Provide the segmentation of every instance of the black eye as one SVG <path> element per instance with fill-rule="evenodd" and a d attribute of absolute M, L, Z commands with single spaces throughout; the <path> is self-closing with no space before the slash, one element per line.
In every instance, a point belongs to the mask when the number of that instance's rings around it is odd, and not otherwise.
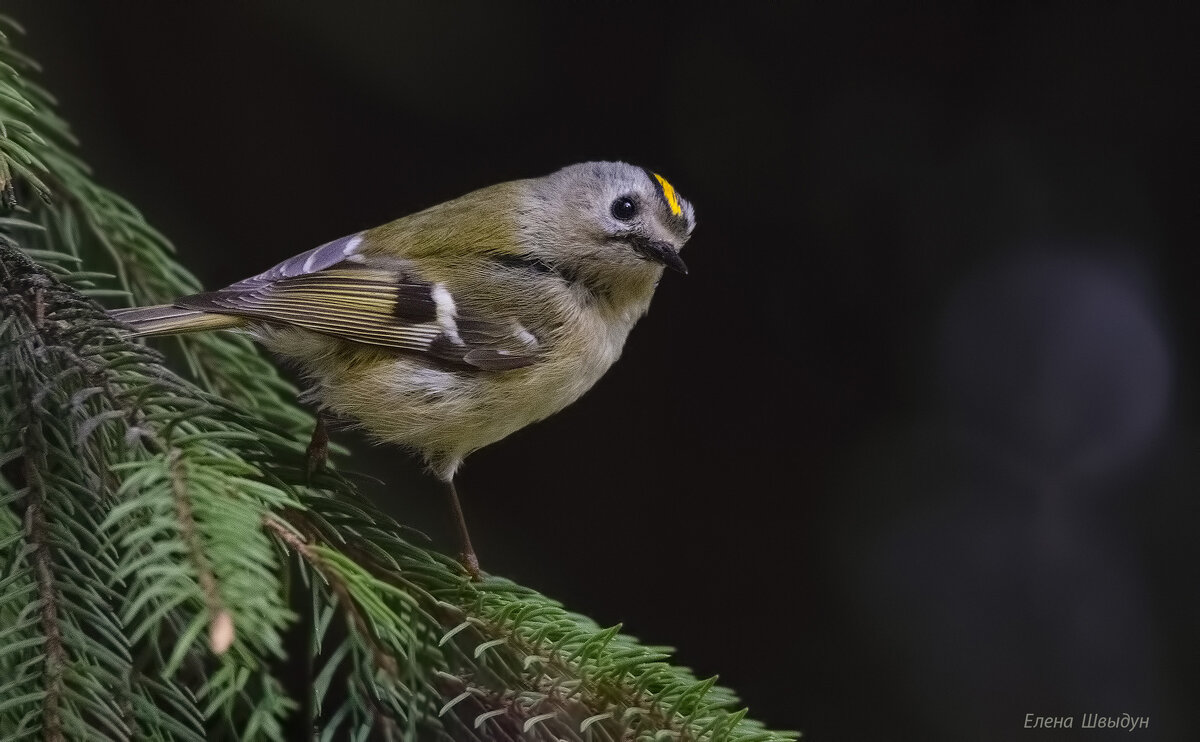
<path fill-rule="evenodd" d="M 637 206 L 631 197 L 619 197 L 611 204 L 611 213 L 617 219 L 623 221 L 628 221 L 634 217 L 637 211 Z"/>

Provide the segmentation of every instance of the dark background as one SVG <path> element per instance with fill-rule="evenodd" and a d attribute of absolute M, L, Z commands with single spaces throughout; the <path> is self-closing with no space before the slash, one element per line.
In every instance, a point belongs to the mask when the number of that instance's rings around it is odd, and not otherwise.
<path fill-rule="evenodd" d="M 207 286 L 220 287 L 306 248 L 497 181 L 542 174 L 580 159 L 625 159 L 663 172 L 695 206 L 699 226 L 685 253 L 691 276 L 667 276 L 619 364 L 577 405 L 470 457 L 459 482 L 483 564 L 651 642 L 678 646 L 678 661 L 737 689 L 755 717 L 819 740 L 1052 738 L 1023 728 L 1025 714 L 1077 717 L 1066 739 L 1084 739 L 1081 714 L 1150 716 L 1151 728 L 1135 739 L 1178 739 L 1195 732 L 1198 666 L 1197 427 L 1197 145 L 1195 32 L 1182 12 L 1084 5 L 900 13 L 861 3 L 727 9 L 625 2 L 561 5 L 232 2 L 195 4 L 5 1 L 5 9 L 28 28 L 20 45 L 39 61 L 100 180 L 139 205 Z M 440 493 L 416 466 L 345 433 L 356 466 L 386 481 L 368 490 L 441 547 L 453 544 Z"/>

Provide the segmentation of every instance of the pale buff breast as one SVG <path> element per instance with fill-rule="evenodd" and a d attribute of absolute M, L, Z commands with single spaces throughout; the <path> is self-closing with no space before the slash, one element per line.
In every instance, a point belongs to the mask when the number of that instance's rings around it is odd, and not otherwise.
<path fill-rule="evenodd" d="M 313 384 L 311 396 L 341 417 L 356 420 L 377 439 L 415 449 L 436 469 L 454 468 L 470 452 L 499 440 L 525 426 L 560 411 L 590 389 L 620 356 L 625 341 L 639 313 L 633 312 L 614 321 L 594 311 L 581 311 L 571 318 L 572 327 L 541 361 L 529 367 L 503 372 L 459 371 L 433 367 L 422 359 L 406 356 L 376 358 L 370 362 L 352 362 L 344 352 L 337 352 L 339 341 L 292 327 L 259 333 L 266 346 L 301 361 L 304 372 Z"/>

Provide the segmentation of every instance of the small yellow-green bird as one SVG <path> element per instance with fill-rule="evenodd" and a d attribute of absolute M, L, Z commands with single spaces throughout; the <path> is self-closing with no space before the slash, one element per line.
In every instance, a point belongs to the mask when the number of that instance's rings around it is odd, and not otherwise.
<path fill-rule="evenodd" d="M 574 164 L 544 177 L 507 182 L 482 189 L 381 226 L 326 243 L 221 290 L 183 297 L 168 305 L 117 310 L 112 313 L 140 337 L 219 329 L 243 330 L 301 369 L 321 412 L 356 420 L 377 439 L 414 449 L 447 487 L 459 531 L 462 564 L 476 578 L 480 572 L 452 479 L 466 455 L 564 408 L 585 393 L 616 361 L 634 324 L 646 311 L 665 267 L 687 273 L 679 254 L 695 226 L 693 207 L 661 175 L 620 161 Z M 325 429 L 319 422 L 309 456 L 324 456 Z"/>

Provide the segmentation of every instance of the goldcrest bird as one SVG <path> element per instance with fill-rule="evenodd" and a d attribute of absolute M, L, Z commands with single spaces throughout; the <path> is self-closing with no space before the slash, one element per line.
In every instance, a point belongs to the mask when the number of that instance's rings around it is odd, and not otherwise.
<path fill-rule="evenodd" d="M 693 207 L 659 174 L 621 162 L 590 162 L 568 166 L 547 176 L 496 184 L 372 229 L 329 242 L 220 290 L 183 297 L 168 305 L 115 310 L 112 315 L 131 326 L 137 337 L 231 328 L 249 333 L 273 352 L 295 363 L 311 385 L 307 394 L 323 412 L 358 421 L 374 438 L 413 449 L 446 485 L 458 527 L 463 565 L 476 578 L 480 571 L 454 486 L 454 474 L 468 454 L 562 409 L 583 395 L 615 363 L 634 324 L 646 311 L 665 267 L 687 273 L 679 253 L 695 227 Z M 320 421 L 309 453 L 322 456 L 326 433 Z"/>

